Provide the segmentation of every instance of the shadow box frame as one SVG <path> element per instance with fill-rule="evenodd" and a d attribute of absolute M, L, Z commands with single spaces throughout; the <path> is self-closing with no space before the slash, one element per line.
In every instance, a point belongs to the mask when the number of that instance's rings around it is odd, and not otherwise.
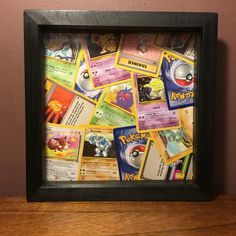
<path fill-rule="evenodd" d="M 158 200 L 199 201 L 212 200 L 213 154 L 214 105 L 215 87 L 215 75 L 217 36 L 217 25 L 218 17 L 217 13 L 196 13 L 152 12 L 106 12 L 66 10 L 24 10 L 25 84 L 26 128 L 26 189 L 27 201 L 82 201 L 101 200 L 105 201 L 124 200 L 134 201 L 153 200 Z M 197 75 L 198 79 L 196 91 L 196 104 L 194 126 L 194 156 L 195 160 L 194 165 L 195 175 L 193 180 L 173 181 L 164 180 L 160 181 L 133 181 L 65 182 L 61 181 L 45 182 L 43 178 L 44 123 L 43 66 L 43 45 L 42 34 L 44 30 L 74 31 L 75 30 L 110 30 L 126 32 L 145 31 L 155 31 L 160 29 L 169 31 L 184 30 L 195 30 L 201 33 L 199 56 L 197 66 Z"/>

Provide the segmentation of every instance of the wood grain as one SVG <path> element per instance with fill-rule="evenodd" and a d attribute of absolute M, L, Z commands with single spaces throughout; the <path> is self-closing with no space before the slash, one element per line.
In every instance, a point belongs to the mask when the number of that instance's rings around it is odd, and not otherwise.
<path fill-rule="evenodd" d="M 236 235 L 236 197 L 225 196 L 221 196 L 211 202 L 89 202 L 27 203 L 23 197 L 17 198 L 0 198 L 0 235 L 83 235 L 164 235 L 223 235 Z"/>

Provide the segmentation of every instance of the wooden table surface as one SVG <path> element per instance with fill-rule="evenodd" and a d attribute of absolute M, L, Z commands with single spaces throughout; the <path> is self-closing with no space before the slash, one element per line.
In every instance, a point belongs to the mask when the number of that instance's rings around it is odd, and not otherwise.
<path fill-rule="evenodd" d="M 0 235 L 50 235 L 84 235 L 88 236 L 97 235 L 156 235 L 160 236 L 172 235 L 176 236 L 193 235 L 236 235 L 236 197 L 228 196 L 218 196 L 213 202 L 77 202 L 55 203 L 27 203 L 24 197 L 6 198 L 0 198 Z"/>

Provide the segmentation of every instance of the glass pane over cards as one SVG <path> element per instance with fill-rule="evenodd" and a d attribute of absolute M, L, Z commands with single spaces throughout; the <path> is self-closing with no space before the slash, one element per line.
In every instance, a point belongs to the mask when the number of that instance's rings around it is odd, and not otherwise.
<path fill-rule="evenodd" d="M 195 173 L 194 164 L 196 160 L 194 153 L 194 117 L 196 94 L 198 53 L 200 42 L 200 37 L 198 33 L 191 31 L 176 31 L 172 32 L 162 31 L 154 32 L 124 33 L 116 31 L 112 32 L 84 32 L 73 33 L 49 32 L 43 34 L 44 56 L 44 84 L 45 108 L 44 177 L 45 181 L 164 181 L 174 181 L 193 180 Z"/>

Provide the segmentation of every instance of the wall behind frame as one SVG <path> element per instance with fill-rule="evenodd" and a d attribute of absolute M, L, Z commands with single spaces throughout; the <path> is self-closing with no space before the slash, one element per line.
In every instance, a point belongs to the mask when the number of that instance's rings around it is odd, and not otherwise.
<path fill-rule="evenodd" d="M 25 144 L 24 87 L 23 16 L 23 9 L 58 9 L 99 10 L 134 11 L 173 11 L 182 12 L 186 11 L 193 12 L 218 12 L 219 16 L 218 50 L 216 110 L 215 153 L 215 168 L 214 180 L 216 192 L 221 193 L 236 194 L 235 167 L 236 169 L 236 147 L 235 143 L 236 121 L 236 101 L 235 97 L 236 85 L 236 33 L 234 28 L 236 23 L 235 13 L 236 11 L 236 0 L 223 1 L 219 0 L 194 0 L 190 1 L 186 0 L 175 1 L 171 0 L 131 0 L 121 1 L 117 0 L 113 1 L 109 0 L 79 0 L 65 1 L 53 0 L 49 1 L 45 0 L 40 0 L 36 1 L 32 0 L 0 0 L 0 73 L 1 77 L 0 96 L 0 171 L 0 196 L 12 196 L 23 195 L 25 192 Z"/>

